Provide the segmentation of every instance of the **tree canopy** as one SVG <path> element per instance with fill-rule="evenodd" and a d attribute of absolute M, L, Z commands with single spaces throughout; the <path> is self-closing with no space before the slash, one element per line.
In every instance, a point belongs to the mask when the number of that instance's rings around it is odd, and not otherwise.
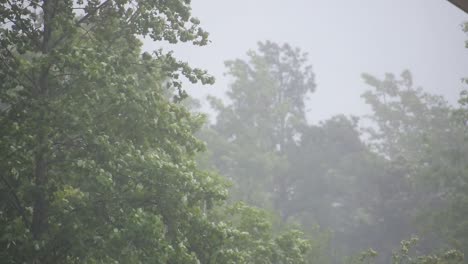
<path fill-rule="evenodd" d="M 208 210 L 221 205 L 227 194 L 226 185 L 218 175 L 198 169 L 194 160 L 195 154 L 204 149 L 203 143 L 194 137 L 194 132 L 202 125 L 203 117 L 192 114 L 178 102 L 187 96 L 181 86 L 180 74 L 192 82 L 213 83 L 213 78 L 201 70 L 192 68 L 160 50 L 142 54 L 140 36 L 149 37 L 155 41 L 190 42 L 196 45 L 206 45 L 208 34 L 200 28 L 198 19 L 191 16 L 189 1 L 48 1 L 3 1 L 0 9 L 1 29 L 0 74 L 2 81 L 0 85 L 0 132 L 1 201 L 0 206 L 0 258 L 6 263 L 216 263 L 220 258 L 225 263 L 249 263 L 252 248 L 238 249 L 228 246 L 238 240 L 262 241 L 263 237 L 246 237 L 234 227 L 210 218 Z M 296 263 L 306 248 L 299 234 L 293 233 L 291 237 L 280 237 L 267 243 L 279 245 L 270 252 L 282 252 L 280 256 Z M 299 242 L 300 251 L 288 251 L 282 241 L 293 248 Z M 176 89 L 173 100 L 169 97 L 171 87 Z"/>
<path fill-rule="evenodd" d="M 184 87 L 190 83 L 212 84 L 215 80 L 205 70 L 194 68 L 162 49 L 142 52 L 142 37 L 167 45 L 181 42 L 200 47 L 208 43 L 208 34 L 191 13 L 190 0 L 0 0 L 0 259 L 2 263 L 218 263 L 330 263 L 457 264 L 466 263 L 462 253 L 468 254 L 468 187 L 467 93 L 462 91 L 459 105 L 455 106 L 415 85 L 410 71 L 404 71 L 398 76 L 388 73 L 382 78 L 363 73 L 368 89 L 361 97 L 371 110 L 368 117 L 338 115 L 315 124 L 308 123 L 306 113 L 307 99 L 316 90 L 315 76 L 306 53 L 290 45 L 267 41 L 258 43 L 257 49 L 248 51 L 246 60 L 234 59 L 225 63 L 230 82 L 226 102 L 212 96 L 209 100 L 216 114 L 216 122 L 206 123 L 206 114 L 196 113 Z"/>

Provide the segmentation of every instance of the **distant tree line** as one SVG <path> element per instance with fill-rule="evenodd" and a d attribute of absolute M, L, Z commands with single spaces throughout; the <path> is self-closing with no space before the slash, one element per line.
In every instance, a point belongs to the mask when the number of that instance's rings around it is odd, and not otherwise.
<path fill-rule="evenodd" d="M 271 210 L 277 214 L 284 224 L 297 224 L 313 240 L 319 226 L 323 232 L 332 232 L 324 242 L 322 254 L 327 254 L 332 262 L 370 247 L 381 253 L 377 259 L 382 263 L 390 263 L 393 251 L 402 241 L 416 234 L 421 238 L 416 250 L 423 254 L 441 248 L 456 248 L 468 254 L 468 133 L 466 114 L 466 94 L 462 92 L 459 107 L 450 106 L 442 97 L 429 94 L 414 86 L 411 74 L 407 69 L 398 76 L 387 74 L 381 79 L 364 73 L 362 77 L 370 89 L 361 96 L 372 111 L 370 115 L 363 117 L 335 116 L 316 125 L 309 125 L 306 120 L 305 104 L 315 89 L 314 75 L 304 53 L 286 44 L 282 45 L 270 42 L 259 43 L 258 51 L 249 51 L 247 60 L 226 61 L 227 73 L 233 81 L 227 93 L 230 102 L 226 105 L 219 99 L 211 98 L 211 105 L 217 111 L 215 121 L 201 132 L 199 137 L 207 142 L 208 150 L 201 162 L 206 169 L 213 169 L 233 180 L 232 201 L 242 201 Z M 312 111 L 321 111 L 312 105 Z"/>

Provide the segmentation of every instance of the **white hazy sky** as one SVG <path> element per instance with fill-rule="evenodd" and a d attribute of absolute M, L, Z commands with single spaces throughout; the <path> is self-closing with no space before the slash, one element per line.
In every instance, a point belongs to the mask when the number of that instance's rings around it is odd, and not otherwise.
<path fill-rule="evenodd" d="M 193 15 L 201 20 L 202 27 L 210 33 L 211 44 L 202 48 L 189 45 L 165 46 L 165 49 L 174 49 L 176 57 L 189 62 L 193 66 L 207 69 L 218 80 L 214 86 L 185 86 L 189 93 L 198 98 L 203 98 L 208 94 L 222 96 L 229 85 L 229 78 L 225 76 L 224 60 L 244 58 L 247 50 L 256 49 L 258 41 L 268 40 L 280 43 L 288 43 L 309 53 L 309 61 L 316 75 L 317 90 L 310 98 L 308 105 L 308 119 L 314 123 L 340 113 L 359 115 L 365 114 L 369 111 L 360 96 L 367 88 L 360 76 L 365 72 L 381 77 L 387 72 L 398 74 L 407 68 L 413 73 L 414 83 L 432 93 L 444 95 L 451 103 L 455 103 L 462 88 L 461 77 L 468 77 L 468 51 L 463 44 L 468 37 L 461 30 L 461 23 L 468 20 L 468 15 L 445 0 L 264 0 L 192 0 Z M 158 49 L 161 44 L 146 42 L 145 49 Z"/>

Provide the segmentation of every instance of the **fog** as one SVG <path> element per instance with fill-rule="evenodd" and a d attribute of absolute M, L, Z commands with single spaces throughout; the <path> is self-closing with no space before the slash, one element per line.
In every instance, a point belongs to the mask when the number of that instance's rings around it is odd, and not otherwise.
<path fill-rule="evenodd" d="M 370 248 L 378 250 L 377 263 L 390 263 L 392 249 L 397 249 L 400 241 L 416 235 L 422 238 L 416 252 L 428 252 L 437 248 L 450 247 L 444 239 L 436 239 L 438 224 L 428 225 L 419 218 L 434 219 L 427 212 L 449 206 L 437 197 L 449 189 L 427 186 L 431 173 L 448 178 L 449 172 L 432 172 L 438 168 L 437 155 L 425 147 L 438 148 L 453 144 L 467 145 L 462 131 L 444 122 L 451 118 L 437 110 L 439 106 L 444 109 L 457 108 L 461 90 L 467 89 L 461 78 L 467 76 L 468 54 L 465 45 L 467 37 L 461 28 L 468 15 L 447 1 L 430 0 L 408 1 L 319 1 L 246 0 L 234 1 L 205 0 L 193 2 L 193 11 L 210 33 L 210 44 L 199 49 L 189 45 L 162 45 L 164 49 L 173 50 L 178 57 L 206 70 L 217 79 L 213 86 L 192 85 L 186 82 L 187 92 L 202 103 L 199 111 L 209 114 L 212 125 L 206 127 L 198 136 L 207 143 L 208 150 L 199 163 L 202 167 L 217 171 L 232 181 L 231 202 L 242 201 L 273 212 L 279 216 L 283 224 L 297 224 L 322 249 L 308 257 L 311 263 L 338 263 L 357 252 Z M 307 92 L 306 84 L 300 89 L 304 98 L 299 99 L 286 92 L 288 84 L 274 92 L 262 86 L 263 66 L 256 60 L 274 61 L 274 51 L 267 52 L 269 44 L 276 53 L 285 43 L 308 54 L 306 65 L 312 65 L 314 93 Z M 285 97 L 295 102 L 304 100 L 304 111 L 309 127 L 305 129 L 288 123 L 291 116 L 301 120 L 301 111 L 281 113 Z M 284 72 L 274 70 L 285 66 L 271 65 L 272 78 L 282 84 Z M 426 141 L 430 134 L 444 127 L 450 133 L 433 137 L 441 146 Z M 145 49 L 152 50 L 161 46 L 145 42 Z M 207 96 L 222 100 L 210 106 Z M 297 76 L 290 72 L 285 76 Z M 342 115 L 359 119 L 347 119 Z M 270 96 L 283 99 L 272 100 Z"/>
<path fill-rule="evenodd" d="M 202 100 L 208 93 L 222 98 L 229 84 L 229 77 L 225 76 L 224 61 L 239 58 L 244 58 L 247 51 L 255 48 L 257 42 L 268 40 L 279 43 L 288 43 L 309 53 L 309 61 L 312 65 L 316 76 L 317 90 L 311 97 L 307 105 L 308 119 L 314 123 L 340 113 L 359 115 L 367 114 L 369 109 L 364 105 L 360 96 L 366 88 L 361 77 L 361 73 L 370 73 L 381 77 L 386 72 L 398 73 L 408 68 L 413 74 L 415 83 L 432 93 L 443 95 L 450 103 L 455 103 L 462 88 L 461 78 L 465 76 L 468 65 L 468 53 L 463 45 L 467 37 L 461 30 L 461 24 L 468 18 L 464 12 L 448 2 L 439 0 L 345 1 L 309 0 L 292 0 L 287 2 L 279 0 L 240 0 L 236 1 L 218 0 L 193 1 L 193 14 L 201 20 L 203 28 L 210 33 L 210 44 L 199 49 L 189 45 L 168 46 L 162 45 L 166 50 L 174 50 L 178 57 L 208 71 L 216 77 L 216 84 L 212 86 L 199 86 L 187 88 L 189 93 Z M 153 50 L 162 46 L 145 42 L 145 49 Z M 204 110 L 209 111 L 208 103 L 204 103 Z"/>
<path fill-rule="evenodd" d="M 0 264 L 32 263 L 37 264 L 116 263 L 209 264 L 468 264 L 468 0 L 341 0 L 8 0 L 0 2 Z M 458 2 L 467 12 L 450 3 Z"/>

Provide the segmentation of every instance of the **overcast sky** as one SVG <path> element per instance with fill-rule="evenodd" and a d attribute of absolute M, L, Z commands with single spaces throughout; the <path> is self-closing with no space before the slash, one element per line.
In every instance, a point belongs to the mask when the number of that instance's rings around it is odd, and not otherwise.
<path fill-rule="evenodd" d="M 193 66 L 206 69 L 216 77 L 217 83 L 213 87 L 199 86 L 187 87 L 188 92 L 198 98 L 202 98 L 207 94 L 222 96 L 229 84 L 229 79 L 225 75 L 224 60 L 244 58 L 247 50 L 256 48 L 258 41 L 270 40 L 279 43 L 288 43 L 309 53 L 309 61 L 316 75 L 317 90 L 311 97 L 308 104 L 308 117 L 313 123 L 340 113 L 359 115 L 365 114 L 368 110 L 360 96 L 367 88 L 360 76 L 364 72 L 381 77 L 387 72 L 398 74 L 407 68 L 413 73 L 414 83 L 432 93 L 444 95 L 450 102 L 455 103 L 462 88 L 461 78 L 468 75 L 468 51 L 463 44 L 468 37 L 461 30 L 461 23 L 468 20 L 468 15 L 445 0 L 287 0 L 192 0 L 193 15 L 200 19 L 202 27 L 210 33 L 211 43 L 205 47 L 198 47 L 187 45 L 168 47 L 175 51 L 175 56 L 188 62 Z M 158 44 L 146 42 L 145 49 L 154 49 L 159 48 Z"/>

